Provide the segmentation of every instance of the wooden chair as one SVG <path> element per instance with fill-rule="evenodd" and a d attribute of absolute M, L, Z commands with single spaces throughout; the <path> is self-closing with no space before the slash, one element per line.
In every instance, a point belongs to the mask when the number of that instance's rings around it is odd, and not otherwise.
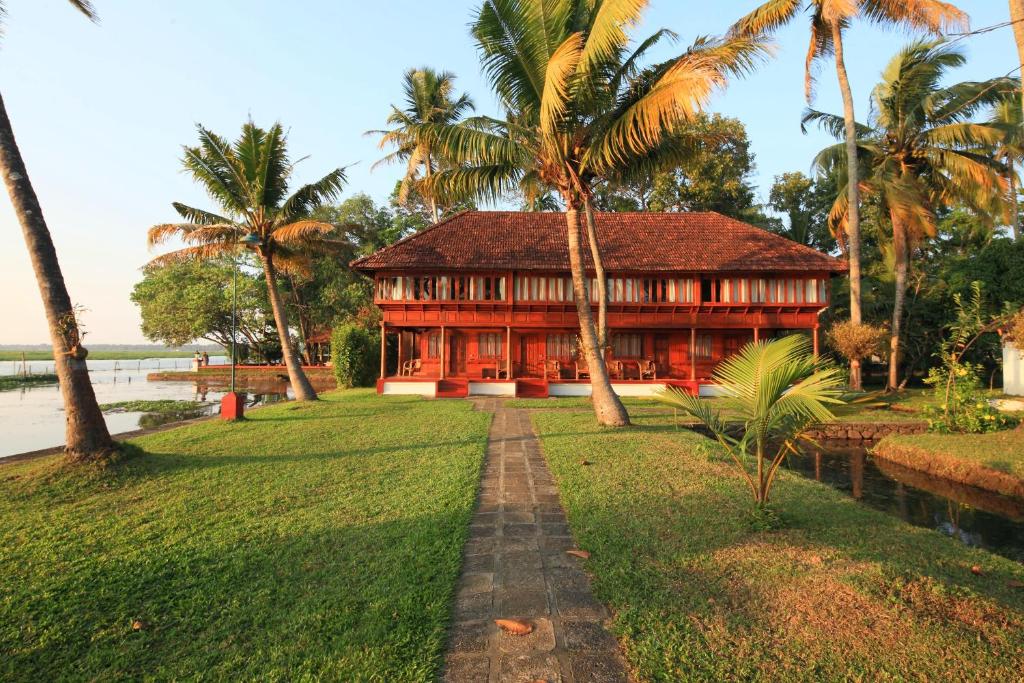
<path fill-rule="evenodd" d="M 612 379 L 625 379 L 625 372 L 624 363 L 619 360 L 613 360 L 608 365 L 609 370 Z"/>
<path fill-rule="evenodd" d="M 546 379 L 561 379 L 561 370 L 560 361 L 553 359 L 549 359 L 544 362 L 544 375 Z"/>
<path fill-rule="evenodd" d="M 422 369 L 422 359 L 412 359 L 414 360 L 405 361 L 401 370 L 400 376 L 412 376 Z"/>
<path fill-rule="evenodd" d="M 588 365 L 586 359 L 580 356 L 575 362 L 575 380 L 586 379 L 590 379 L 590 374 Z"/>
<path fill-rule="evenodd" d="M 652 360 L 639 361 L 639 379 L 643 380 L 646 379 L 657 380 L 657 364 Z"/>

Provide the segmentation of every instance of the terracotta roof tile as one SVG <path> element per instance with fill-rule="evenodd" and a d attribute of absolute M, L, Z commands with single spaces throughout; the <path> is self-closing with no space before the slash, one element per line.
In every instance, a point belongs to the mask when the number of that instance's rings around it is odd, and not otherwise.
<path fill-rule="evenodd" d="M 845 272 L 847 264 L 837 259 L 764 230 L 714 212 L 672 213 L 597 213 L 596 222 L 606 270 L 624 272 L 675 272 L 812 271 Z M 466 211 L 351 263 L 354 268 L 363 272 L 383 270 L 516 270 L 569 271 L 564 214 L 548 212 L 500 212 Z M 585 261 L 588 268 L 593 264 L 585 247 Z"/>

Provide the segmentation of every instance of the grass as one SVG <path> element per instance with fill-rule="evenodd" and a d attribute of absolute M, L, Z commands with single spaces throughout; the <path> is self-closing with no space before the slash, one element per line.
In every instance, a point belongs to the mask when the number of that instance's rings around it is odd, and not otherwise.
<path fill-rule="evenodd" d="M 463 401 L 429 402 L 409 397 L 378 398 L 369 390 L 326 394 L 315 404 L 285 403 L 250 412 L 245 423 L 205 422 L 132 441 L 138 456 L 102 470 L 68 473 L 50 458 L 0 467 L 0 652 L 0 680 L 99 680 L 138 679 L 432 681 L 436 677 L 491 417 Z"/>
<path fill-rule="evenodd" d="M 210 404 L 197 401 L 163 399 L 161 400 L 132 400 L 101 404 L 100 409 L 104 412 L 133 412 L 156 413 L 172 413 L 193 411 L 200 410 Z"/>
<path fill-rule="evenodd" d="M 27 387 L 57 384 L 58 379 L 56 374 L 36 374 L 34 375 L 0 375 L 0 391 L 5 391 L 14 390 Z"/>
<path fill-rule="evenodd" d="M 945 434 L 929 433 L 917 435 L 892 435 L 882 440 L 875 449 L 878 455 L 906 466 L 927 471 L 935 475 L 1009 495 L 1024 498 L 1024 429 L 1013 429 L 981 434 Z"/>
<path fill-rule="evenodd" d="M 781 530 L 756 532 L 749 490 L 711 442 L 691 432 L 674 430 L 665 415 L 638 415 L 633 429 L 614 431 L 598 428 L 586 413 L 554 411 L 531 413 L 579 546 L 593 553 L 587 562 L 596 595 L 615 612 L 611 625 L 638 680 L 1017 680 L 1024 657 L 1024 594 L 1024 567 L 1010 560 L 961 545 L 933 531 L 916 528 L 860 504 L 825 486 L 784 471 L 773 492 L 774 505 L 784 521 Z"/>
<path fill-rule="evenodd" d="M 585 396 L 571 397 L 529 398 L 521 398 L 509 399 L 506 404 L 509 408 L 542 409 L 562 409 L 567 408 L 578 409 L 583 408 L 592 409 L 592 404 L 590 398 Z M 654 399 L 628 396 L 619 398 L 627 408 L 635 407 L 663 408 Z"/>
<path fill-rule="evenodd" d="M 152 358 L 190 358 L 194 355 L 192 351 L 108 351 L 98 350 L 89 352 L 88 359 L 93 360 L 138 360 Z M 24 353 L 24 359 L 30 361 L 53 360 L 52 351 L 19 351 L 1 350 L 0 355 L 0 361 L 21 361 Z"/>

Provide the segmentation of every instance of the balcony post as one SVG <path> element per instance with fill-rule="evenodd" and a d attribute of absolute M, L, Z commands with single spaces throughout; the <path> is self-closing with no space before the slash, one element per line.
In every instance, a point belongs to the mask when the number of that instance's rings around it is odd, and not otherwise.
<path fill-rule="evenodd" d="M 690 344 L 690 378 L 692 381 L 696 381 L 696 327 L 691 327 Z"/>
<path fill-rule="evenodd" d="M 758 343 L 760 340 L 759 332 L 759 328 L 754 326 L 753 331 L 753 339 L 754 343 Z"/>
<path fill-rule="evenodd" d="M 387 332 L 385 323 L 381 320 L 381 336 L 380 359 L 380 378 L 384 380 L 386 373 L 386 336 Z"/>
<path fill-rule="evenodd" d="M 511 356 L 511 326 L 506 326 L 506 336 L 507 340 L 506 347 L 506 377 L 509 381 L 513 379 L 511 371 L 512 367 Z"/>
<path fill-rule="evenodd" d="M 814 325 L 812 332 L 813 354 L 816 359 L 819 355 L 820 350 L 819 333 L 819 325 Z"/>
<path fill-rule="evenodd" d="M 446 357 L 445 334 L 445 327 L 443 324 L 440 329 L 440 347 L 439 351 L 440 359 L 440 379 L 445 379 L 446 362 L 445 355 Z"/>

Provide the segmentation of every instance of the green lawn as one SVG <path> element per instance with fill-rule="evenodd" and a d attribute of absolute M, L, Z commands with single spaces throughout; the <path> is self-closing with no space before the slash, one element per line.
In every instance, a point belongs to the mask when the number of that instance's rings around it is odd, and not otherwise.
<path fill-rule="evenodd" d="M 86 680 L 146 679 L 431 681 L 436 677 L 490 418 L 464 401 L 429 402 L 412 398 L 379 398 L 369 390 L 325 394 L 317 404 L 281 404 L 251 412 L 245 424 L 211 421 L 134 440 L 141 455 L 103 471 L 68 473 L 58 470 L 54 458 L 0 467 L 0 679 L 42 681 L 63 678 Z M 143 630 L 133 631 L 132 620 L 144 621 Z"/>
<path fill-rule="evenodd" d="M 943 434 L 931 433 L 916 435 L 895 435 L 887 437 L 878 444 L 876 451 L 884 457 L 909 467 L 924 469 L 937 475 L 1011 495 L 1024 496 L 1024 429 L 1012 429 L 982 434 Z"/>
<path fill-rule="evenodd" d="M 636 415 L 637 428 L 618 431 L 600 429 L 588 413 L 553 411 L 531 413 L 579 545 L 593 554 L 587 562 L 597 595 L 614 610 L 612 625 L 639 680 L 660 681 L 703 680 L 1019 680 L 1024 653 L 1024 567 L 1005 558 L 962 546 L 935 532 L 914 527 L 860 504 L 825 486 L 784 472 L 772 496 L 784 523 L 781 531 L 755 532 L 748 490 L 710 441 L 688 431 L 671 428 L 665 416 Z"/>

